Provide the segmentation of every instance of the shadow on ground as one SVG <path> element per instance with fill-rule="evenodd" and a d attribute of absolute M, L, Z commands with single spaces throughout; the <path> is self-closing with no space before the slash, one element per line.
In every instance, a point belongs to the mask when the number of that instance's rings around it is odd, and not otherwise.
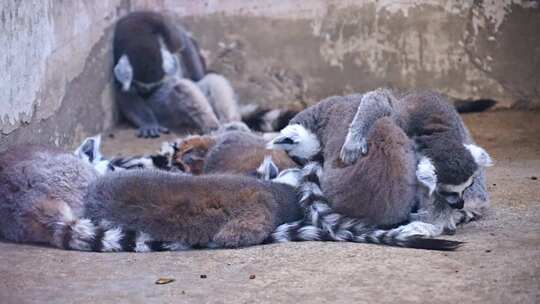
<path fill-rule="evenodd" d="M 496 161 L 496 165 L 488 170 L 488 180 L 494 211 L 484 220 L 463 226 L 452 239 L 468 242 L 459 251 L 451 253 L 434 252 L 358 244 L 318 243 L 298 243 L 267 245 L 235 250 L 210 250 L 140 254 L 125 253 L 107 254 L 73 252 L 34 246 L 0 243 L 0 303 L 50 302 L 55 303 L 87 302 L 100 303 L 304 303 L 405 303 L 418 302 L 443 303 L 540 303 L 540 113 L 505 111 L 496 111 L 463 116 L 479 144 L 487 148 Z M 157 149 L 163 138 L 156 140 L 134 139 L 134 130 L 112 130 L 113 138 L 105 136 L 104 151 L 107 155 L 152 152 Z M 175 278 L 175 282 L 165 285 L 154 285 L 155 280 L 161 277 Z"/>

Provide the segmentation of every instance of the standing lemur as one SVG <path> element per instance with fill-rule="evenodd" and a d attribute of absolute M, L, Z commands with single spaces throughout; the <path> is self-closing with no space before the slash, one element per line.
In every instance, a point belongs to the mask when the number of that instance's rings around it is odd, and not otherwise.
<path fill-rule="evenodd" d="M 134 12 L 120 19 L 116 26 L 114 37 L 114 74 L 116 82 L 116 99 L 122 114 L 139 129 L 138 135 L 144 137 L 158 137 L 161 132 L 167 132 L 169 128 L 185 128 L 206 132 L 219 128 L 220 123 L 241 120 L 233 89 L 230 84 L 223 76 L 213 73 L 206 74 L 204 61 L 195 42 L 183 28 L 165 16 L 155 12 Z"/>
<path fill-rule="evenodd" d="M 449 233 L 455 232 L 455 222 L 463 221 L 463 215 L 470 212 L 459 212 L 452 209 L 447 200 L 442 201 L 431 195 L 436 187 L 437 179 L 435 168 L 429 158 L 418 153 L 417 148 L 398 127 L 399 123 L 385 122 L 373 131 L 369 127 L 367 136 L 353 143 L 363 143 L 355 146 L 357 152 L 365 148 L 365 142 L 371 148 L 366 157 L 360 158 L 357 162 L 349 166 L 340 159 L 340 152 L 347 136 L 347 132 L 357 110 L 372 94 L 354 95 L 343 97 L 331 97 L 303 111 L 292 120 L 290 125 L 281 131 L 280 135 L 269 144 L 288 151 L 289 155 L 303 163 L 313 159 L 324 159 L 324 174 L 321 182 L 323 191 L 329 198 L 334 209 L 350 216 L 369 216 L 368 221 L 379 221 L 382 225 L 395 224 L 400 220 L 423 220 L 436 224 L 431 235 L 436 235 L 444 230 Z M 474 180 L 476 184 L 470 187 L 465 194 L 465 200 L 488 202 L 483 177 Z M 410 217 L 406 215 L 418 208 L 422 211 Z M 469 166 L 477 166 L 474 159 L 469 158 L 473 165 L 463 162 Z M 390 215 L 384 214 L 386 210 L 396 208 Z M 453 163 L 454 159 L 448 158 L 448 166 Z M 461 123 L 459 127 L 466 132 L 465 126 Z M 370 138 L 378 134 L 380 139 Z M 376 119 L 368 120 L 372 125 Z M 421 183 L 416 187 L 416 179 Z M 444 157 L 437 160 L 444 161 Z"/>

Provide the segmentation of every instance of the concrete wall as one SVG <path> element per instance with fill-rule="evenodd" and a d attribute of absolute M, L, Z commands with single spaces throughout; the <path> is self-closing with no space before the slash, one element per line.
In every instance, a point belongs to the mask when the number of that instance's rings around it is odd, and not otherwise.
<path fill-rule="evenodd" d="M 0 59 L 0 149 L 4 149 L 11 144 L 25 142 L 47 143 L 62 146 L 69 146 L 89 134 L 96 133 L 112 125 L 114 113 L 110 87 L 112 61 L 111 48 L 112 26 L 118 15 L 127 12 L 129 8 L 129 1 L 90 1 L 76 0 L 72 1 L 42 0 L 5 0 L 0 3 L 0 44 L 3 48 Z"/>
<path fill-rule="evenodd" d="M 501 101 L 502 107 L 517 103 L 527 107 L 540 107 L 540 2 L 511 0 L 484 1 L 428 0 L 394 1 L 386 0 L 297 0 L 281 1 L 263 0 L 241 1 L 211 1 L 168 0 L 156 1 L 134 0 L 138 7 L 166 8 L 181 16 L 200 42 L 213 68 L 231 78 L 244 102 L 275 103 L 287 104 L 293 101 L 313 102 L 330 95 L 369 90 L 381 86 L 390 86 L 398 88 L 435 88 L 457 98 L 493 98 Z"/>
<path fill-rule="evenodd" d="M 71 146 L 84 136 L 98 132 L 112 125 L 115 120 L 114 104 L 111 98 L 111 40 L 114 21 L 128 11 L 147 8 L 169 12 L 178 17 L 196 36 L 212 69 L 223 73 L 231 79 L 242 101 L 279 105 L 295 103 L 311 103 L 330 95 L 362 91 L 385 85 L 401 88 L 424 87 L 439 89 L 450 95 L 461 98 L 491 97 L 501 101 L 503 106 L 517 104 L 523 107 L 540 107 L 540 9 L 538 1 L 501 0 L 495 1 L 423 1 L 281 0 L 213 0 L 201 1 L 179 0 L 113 0 L 109 1 L 5 0 L 0 3 L 0 44 L 4 49 L 0 56 L 0 151 L 13 143 L 29 141 Z"/>

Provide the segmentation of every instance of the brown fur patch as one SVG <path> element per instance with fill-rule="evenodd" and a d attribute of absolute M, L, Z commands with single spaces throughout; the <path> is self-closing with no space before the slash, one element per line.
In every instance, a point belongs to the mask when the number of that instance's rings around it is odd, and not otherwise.
<path fill-rule="evenodd" d="M 173 157 L 173 165 L 178 167 L 185 172 L 191 173 L 195 175 L 215 173 L 228 173 L 248 175 L 253 175 L 256 171 L 263 161 L 266 155 L 272 155 L 272 159 L 280 171 L 289 168 L 297 166 L 284 151 L 266 149 L 264 140 L 250 133 L 245 133 L 245 141 L 241 140 L 226 140 L 231 134 L 224 133 L 215 136 L 205 135 L 190 136 L 184 139 L 179 143 L 178 150 Z M 243 132 L 234 132 L 236 136 Z"/>
<path fill-rule="evenodd" d="M 178 149 L 173 156 L 173 165 L 185 172 L 197 175 L 202 174 L 206 156 L 210 148 L 216 143 L 212 136 L 206 135 L 200 136 L 196 135 L 194 136 L 190 136 L 182 140 L 179 144 Z"/>

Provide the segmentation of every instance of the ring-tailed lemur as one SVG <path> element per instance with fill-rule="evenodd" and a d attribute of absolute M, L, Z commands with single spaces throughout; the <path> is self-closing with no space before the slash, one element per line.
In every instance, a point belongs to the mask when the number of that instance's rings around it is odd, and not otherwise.
<path fill-rule="evenodd" d="M 344 97 L 331 97 L 303 111 L 292 120 L 290 125 L 281 131 L 281 135 L 275 138 L 269 145 L 286 150 L 293 158 L 305 163 L 306 161 L 325 158 L 324 167 L 329 168 L 346 167 L 339 157 L 341 148 L 344 142 L 349 125 L 354 115 L 351 111 L 355 112 L 362 100 L 363 95 L 358 94 Z M 458 211 L 454 210 L 446 203 L 435 202 L 431 191 L 426 191 L 419 186 L 419 206 L 422 212 L 413 214 L 412 219 L 424 220 L 435 223 L 436 221 L 438 227 L 443 227 L 445 232 L 450 233 L 454 232 L 456 223 L 464 222 L 464 215 L 470 218 L 474 211 L 469 211 L 473 208 Z M 437 180 L 432 162 L 429 158 L 418 155 L 418 169 L 416 173 L 419 183 L 433 190 Z M 487 196 L 483 174 L 480 174 L 471 187 L 465 193 L 465 200 L 487 202 Z M 323 177 L 322 186 L 326 192 L 325 181 Z M 361 150 L 361 146 L 356 145 L 357 150 Z M 381 181 L 382 186 L 387 181 Z M 357 185 L 362 189 L 361 185 Z"/>
<path fill-rule="evenodd" d="M 375 121 L 382 117 L 391 117 L 415 142 L 418 153 L 425 157 L 425 161 L 430 160 L 435 171 L 436 179 L 430 186 L 430 190 L 434 195 L 434 200 L 443 200 L 449 205 L 457 209 L 462 209 L 466 205 L 464 211 L 454 213 L 465 215 L 464 221 L 468 221 L 481 214 L 489 205 L 488 195 L 485 186 L 485 176 L 484 167 L 493 165 L 490 156 L 484 149 L 476 145 L 465 125 L 453 106 L 439 93 L 428 91 L 412 92 L 397 96 L 387 89 L 381 89 L 365 93 L 352 121 L 339 157 L 347 164 L 351 164 L 362 154 L 367 152 L 366 136 Z"/>
<path fill-rule="evenodd" d="M 269 242 L 312 241 L 328 241 L 369 243 L 411 248 L 453 251 L 461 246 L 462 242 L 452 241 L 432 238 L 440 234 L 439 228 L 431 224 L 419 221 L 415 221 L 392 229 L 382 229 L 375 225 L 371 225 L 364 219 L 351 218 L 335 212 L 329 205 L 329 201 L 323 194 L 319 186 L 319 182 L 322 172 L 320 165 L 314 162 L 308 164 L 304 167 L 300 190 L 301 196 L 300 203 L 305 211 L 304 219 L 298 221 L 281 225 L 272 233 Z"/>
<path fill-rule="evenodd" d="M 266 108 L 253 104 L 249 104 L 240 107 L 240 111 L 243 122 L 247 124 L 252 130 L 262 132 L 276 132 L 287 126 L 289 122 L 294 116 L 301 111 L 297 108 L 276 109 Z"/>
<path fill-rule="evenodd" d="M 110 171 L 128 169 L 148 169 L 152 168 L 170 171 L 177 170 L 195 175 L 220 173 L 239 174 L 256 176 L 259 166 L 266 156 L 271 156 L 277 169 L 270 176 L 275 177 L 278 172 L 297 165 L 283 151 L 269 150 L 265 147 L 266 142 L 262 137 L 246 131 L 225 130 L 207 135 L 193 135 L 171 142 L 162 144 L 160 151 L 156 154 L 142 156 L 116 157 L 110 160 L 103 158 L 99 152 L 99 137 L 87 138 L 76 151 L 77 155 L 93 164 L 99 172 L 104 173 Z"/>
<path fill-rule="evenodd" d="M 264 181 L 251 177 L 235 175 L 216 175 L 194 176 L 171 173 L 159 170 L 128 170 L 113 172 L 100 176 L 89 163 L 72 154 L 41 146 L 26 145 L 13 147 L 0 154 L 0 237 L 11 241 L 45 243 L 61 248 L 90 251 L 131 251 L 178 250 L 190 247 L 239 247 L 262 243 L 278 225 L 300 219 L 302 215 L 295 188 L 300 177 L 299 169 L 288 169 L 271 181 Z"/>
<path fill-rule="evenodd" d="M 361 94 L 344 97 L 332 97 L 304 110 L 294 118 L 289 126 L 282 130 L 280 135 L 270 142 L 269 146 L 287 151 L 289 155 L 303 164 L 318 157 L 323 160 L 324 172 L 321 182 L 322 191 L 329 199 L 334 210 L 347 216 L 366 220 L 366 224 L 388 226 L 397 225 L 407 221 L 417 199 L 418 188 L 416 180 L 417 161 L 412 143 L 400 128 L 389 120 L 382 120 L 370 135 L 371 153 L 352 166 L 343 166 L 339 159 L 339 151 L 343 143 L 349 122 L 352 121 L 354 113 L 350 113 L 351 109 L 355 109 L 360 101 Z"/>
<path fill-rule="evenodd" d="M 335 158 L 334 153 L 324 153 L 324 173 L 321 181 L 324 194 L 332 202 L 331 207 L 336 212 L 355 218 L 362 218 L 367 225 L 390 226 L 397 225 L 407 221 L 419 197 L 418 185 L 416 181 L 417 159 L 412 143 L 402 130 L 389 119 L 380 119 L 372 129 L 369 135 L 370 153 L 351 166 L 342 166 Z M 332 147 L 325 145 L 326 151 L 331 151 Z M 347 101 L 342 106 L 347 107 Z"/>
<path fill-rule="evenodd" d="M 263 161 L 265 157 L 270 156 L 278 171 L 274 173 L 297 166 L 283 151 L 275 151 L 266 149 L 266 143 L 263 138 L 253 133 L 249 133 L 238 131 L 233 131 L 220 134 L 215 137 L 215 144 L 209 149 L 205 159 L 202 173 L 206 174 L 225 173 L 251 175 L 255 175 L 258 167 Z"/>
<path fill-rule="evenodd" d="M 110 173 L 100 177 L 93 167 L 73 154 L 41 146 L 28 145 L 13 147 L 0 154 L 0 237 L 15 242 L 46 243 L 60 248 L 96 252 L 127 251 L 142 252 L 168 250 L 182 250 L 201 247 L 240 247 L 272 241 L 271 232 L 280 224 L 297 220 L 302 217 L 295 188 L 301 177 L 300 169 L 287 169 L 272 181 L 263 181 L 250 177 L 234 175 L 210 175 L 197 177 L 154 170 L 129 170 Z M 373 242 L 374 237 L 383 243 L 419 248 L 446 250 L 453 250 L 459 244 L 441 240 L 429 240 L 410 235 L 396 242 L 387 242 L 388 233 L 381 240 L 382 232 L 367 232 L 354 225 L 349 227 L 356 236 L 350 241 Z M 324 235 L 324 231 L 317 232 L 318 227 L 309 227 L 297 231 L 297 240 L 313 240 L 316 235 Z M 339 240 L 336 234 L 328 232 L 327 239 Z M 276 237 L 274 241 L 284 241 Z"/>
<path fill-rule="evenodd" d="M 94 169 L 84 161 L 71 154 L 36 146 L 14 147 L 0 156 L 1 178 L 3 182 L 0 190 L 3 200 L 0 205 L 0 230 L 4 238 L 19 242 L 44 242 L 63 248 L 99 251 L 118 251 L 122 250 L 137 251 L 176 250 L 188 249 L 185 241 L 157 240 L 148 233 L 127 229 L 114 222 L 119 212 L 129 219 L 129 206 L 141 204 L 141 209 L 149 204 L 140 202 L 138 198 L 146 196 L 156 197 L 151 193 L 171 192 L 166 180 L 172 178 L 175 189 L 180 175 L 150 170 L 127 171 L 112 173 L 99 180 Z M 299 169 L 288 169 L 283 172 L 270 184 L 274 194 L 284 194 L 287 199 L 280 203 L 286 202 L 285 210 L 278 217 L 278 221 L 289 221 L 297 207 L 291 207 L 289 199 L 296 196 L 289 185 L 297 185 L 299 178 Z M 418 234 L 427 235 L 417 227 L 406 235 L 401 232 L 397 242 L 388 242 L 389 235 L 379 241 L 385 244 L 418 248 L 444 250 L 454 250 L 458 244 L 441 240 L 418 239 Z M 323 240 L 344 241 L 338 234 L 332 233 L 317 227 L 305 222 L 305 228 L 297 231 L 295 240 L 314 240 L 318 236 L 329 235 Z M 359 242 L 374 242 L 373 237 L 382 236 L 382 231 L 370 229 L 359 229 L 360 225 L 352 225 L 352 233 L 357 236 L 349 241 Z M 137 215 L 138 221 L 149 221 L 155 223 L 160 217 L 155 214 L 165 211 L 159 208 L 160 204 L 149 203 L 158 210 L 151 208 Z M 241 236 L 260 235 L 257 229 L 264 226 L 251 225 L 256 229 L 245 231 L 241 228 L 238 232 Z M 276 235 L 283 235 L 284 229 L 291 232 L 299 226 L 297 222 L 279 228 Z M 214 207 L 210 206 L 207 216 L 211 226 L 218 215 L 213 214 Z M 158 232 L 166 231 L 172 233 L 169 226 L 165 224 L 154 226 Z M 196 238 L 202 235 L 191 230 L 177 233 Z M 137 189 L 145 194 L 143 196 L 126 191 L 125 187 Z M 91 205 L 97 208 L 92 221 L 82 215 L 92 216 Z M 253 210 L 264 210 L 268 201 L 264 199 L 260 201 L 265 206 Z M 195 184 L 200 184 L 188 176 L 181 177 Z M 102 218 L 103 214 L 113 216 L 113 221 Z M 238 238 L 223 246 L 235 246 Z M 282 239 L 269 237 L 266 241 L 285 241 Z M 211 242 L 205 246 L 220 246 L 220 242 Z M 174 204 L 174 197 L 167 197 L 166 202 Z M 258 190 L 243 184 L 241 189 Z M 105 211 L 100 205 L 103 198 L 106 202 Z M 58 169 L 64 173 L 57 178 L 50 177 L 59 174 Z M 200 190 L 207 189 L 208 185 L 200 185 Z M 207 208 L 197 209 L 204 215 Z M 223 187 L 227 182 L 216 182 Z M 252 210 L 243 206 L 242 211 Z M 194 189 L 188 182 L 187 188 Z M 333 228 L 344 229 L 341 225 Z M 87 191 L 88 187 L 97 191 Z M 119 207 L 127 203 L 127 208 Z M 166 213 L 166 217 L 176 213 Z M 125 197 L 135 195 L 133 199 Z M 235 223 L 227 226 L 236 227 Z M 31 184 L 37 182 L 38 186 Z"/>
<path fill-rule="evenodd" d="M 93 166 L 100 175 L 102 175 L 108 172 L 135 169 L 159 169 L 169 171 L 174 171 L 175 167 L 171 166 L 170 151 L 166 150 L 159 151 L 160 153 L 152 155 L 140 155 L 125 157 L 115 157 L 111 159 L 108 159 L 103 156 L 100 151 L 101 141 L 101 135 L 98 135 L 86 138 L 74 152 L 75 156 Z M 164 145 L 167 150 L 170 145 Z"/>
<path fill-rule="evenodd" d="M 116 82 L 116 98 L 121 112 L 128 120 L 139 128 L 138 135 L 144 137 L 158 137 L 161 132 L 168 132 L 168 128 L 190 128 L 205 132 L 219 128 L 220 122 L 239 121 L 240 117 L 233 89 L 230 84 L 223 76 L 213 73 L 206 74 L 204 61 L 195 42 L 184 29 L 165 16 L 155 12 L 134 12 L 120 19 L 116 25 L 113 44 L 114 61 L 115 65 L 113 70 Z"/>

